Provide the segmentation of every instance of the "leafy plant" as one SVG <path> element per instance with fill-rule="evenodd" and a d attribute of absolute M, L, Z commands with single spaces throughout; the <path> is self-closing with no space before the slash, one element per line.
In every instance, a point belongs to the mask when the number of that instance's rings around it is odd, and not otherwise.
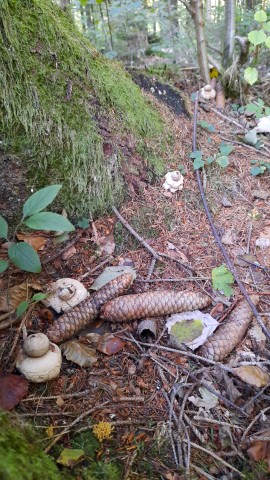
<path fill-rule="evenodd" d="M 203 167 L 208 164 L 209 165 L 215 162 L 222 168 L 226 168 L 228 166 L 229 162 L 228 155 L 233 151 L 234 147 L 231 145 L 224 142 L 221 142 L 220 146 L 219 147 L 219 152 L 210 157 L 209 157 L 205 160 L 203 159 L 203 155 L 201 151 L 196 151 L 191 153 L 190 157 L 194 160 L 193 163 L 194 170 L 196 170 Z"/>
<path fill-rule="evenodd" d="M 210 132 L 215 132 L 215 126 L 203 120 L 202 121 L 198 121 L 198 125 L 207 130 Z"/>
<path fill-rule="evenodd" d="M 256 67 L 258 60 L 259 48 L 266 47 L 270 49 L 270 35 L 266 35 L 270 30 L 270 21 L 266 21 L 268 20 L 266 12 L 263 10 L 259 10 L 254 14 L 254 19 L 258 24 L 258 28 L 249 32 L 248 37 L 249 41 L 253 46 L 254 52 L 254 56 L 250 66 L 244 70 L 244 79 L 252 86 L 258 79 L 258 71 Z"/>
<path fill-rule="evenodd" d="M 263 174 L 265 171 L 270 172 L 270 164 L 261 160 L 251 160 L 251 162 L 250 162 L 252 166 L 250 170 L 251 175 L 253 176 L 257 176 Z"/>
<path fill-rule="evenodd" d="M 45 299 L 47 296 L 47 294 L 41 293 L 36 293 L 38 294 L 34 294 L 32 298 L 28 300 L 26 300 L 20 303 L 17 308 L 16 311 L 17 316 L 19 317 L 25 313 L 28 308 L 31 304 L 35 304 L 40 301 Z"/>
<path fill-rule="evenodd" d="M 246 105 L 245 108 L 245 112 L 254 113 L 256 118 L 259 119 L 265 116 L 266 116 L 270 115 L 270 107 L 269 107 L 265 105 L 263 100 L 259 98 L 254 102 L 252 102 Z"/>
<path fill-rule="evenodd" d="M 39 257 L 37 253 L 33 247 L 27 243 L 23 242 L 15 242 L 16 232 L 22 224 L 34 230 L 62 231 L 69 232 L 75 229 L 73 225 L 65 218 L 58 214 L 46 211 L 42 212 L 55 198 L 62 186 L 63 185 L 51 185 L 36 192 L 27 199 L 23 206 L 23 213 L 22 218 L 16 228 L 8 249 L 8 256 L 10 261 L 16 266 L 22 270 L 35 273 L 41 272 L 41 265 Z M 9 241 L 8 236 L 8 225 L 5 219 L 0 214 L 0 238 Z M 9 267 L 9 262 L 5 260 L 0 260 L 0 273 L 4 272 Z"/>
<path fill-rule="evenodd" d="M 225 296 L 230 296 L 233 294 L 233 290 L 230 285 L 234 282 L 234 278 L 232 274 L 227 268 L 225 265 L 220 265 L 222 266 L 217 267 L 212 270 L 212 282 L 213 288 L 222 292 L 223 292 Z"/>

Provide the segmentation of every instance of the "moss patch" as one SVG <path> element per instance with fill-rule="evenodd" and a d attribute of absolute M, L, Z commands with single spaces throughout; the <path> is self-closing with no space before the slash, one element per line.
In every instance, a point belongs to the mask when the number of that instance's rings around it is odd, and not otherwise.
<path fill-rule="evenodd" d="M 78 31 L 70 16 L 49 0 L 21 0 L 3 0 L 0 5 L 0 123 L 4 151 L 8 153 L 17 153 L 25 164 L 29 178 L 38 188 L 53 183 L 63 183 L 63 188 L 59 197 L 59 205 L 65 206 L 69 214 L 82 214 L 102 212 L 113 202 L 118 203 L 123 197 L 123 185 L 120 172 L 121 154 L 116 141 L 113 155 L 104 155 L 104 129 L 113 132 L 115 136 L 131 133 L 137 137 L 139 142 L 158 137 L 163 130 L 163 125 L 159 115 L 121 66 L 102 57 Z"/>

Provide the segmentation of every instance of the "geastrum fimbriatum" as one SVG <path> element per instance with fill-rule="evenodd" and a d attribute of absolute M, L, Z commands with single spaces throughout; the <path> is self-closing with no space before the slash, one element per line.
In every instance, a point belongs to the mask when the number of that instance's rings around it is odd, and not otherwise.
<path fill-rule="evenodd" d="M 62 278 L 53 283 L 49 285 L 48 290 L 47 288 L 48 297 L 41 302 L 46 306 L 52 308 L 58 313 L 62 313 L 67 311 L 74 307 L 86 299 L 89 294 L 87 290 L 82 283 L 74 279 L 70 278 Z"/>
<path fill-rule="evenodd" d="M 182 175 L 179 171 L 171 171 L 173 172 L 168 172 L 165 176 L 165 182 L 162 187 L 171 192 L 174 193 L 179 190 L 182 190 L 183 186 L 183 183 L 184 179 Z"/>
<path fill-rule="evenodd" d="M 61 351 L 58 346 L 50 342 L 47 336 L 42 333 L 37 333 L 29 336 L 24 340 L 23 345 L 17 356 L 16 363 L 17 368 L 26 378 L 32 382 L 37 383 L 47 382 L 47 381 L 57 377 L 60 372 L 62 361 Z"/>
<path fill-rule="evenodd" d="M 211 85 L 207 84 L 200 90 L 200 99 L 202 99 L 206 101 L 209 101 L 215 98 L 216 96 L 216 92 L 215 90 Z"/>

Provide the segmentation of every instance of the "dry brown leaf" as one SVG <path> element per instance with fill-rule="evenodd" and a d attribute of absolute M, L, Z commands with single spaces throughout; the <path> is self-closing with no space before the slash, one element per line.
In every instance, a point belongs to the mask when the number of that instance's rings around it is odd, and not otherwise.
<path fill-rule="evenodd" d="M 72 340 L 65 343 L 61 345 L 61 349 L 66 358 L 71 361 L 83 367 L 92 367 L 96 363 L 98 359 L 96 356 L 96 350 L 83 344 L 76 340 Z"/>
<path fill-rule="evenodd" d="M 269 374 L 257 366 L 250 365 L 247 365 L 236 368 L 233 369 L 233 373 L 238 376 L 241 380 L 248 384 L 259 388 L 264 386 L 268 384 L 270 380 L 270 378 Z"/>
<path fill-rule="evenodd" d="M 223 244 L 227 245 L 231 245 L 235 244 L 235 233 L 233 229 L 227 229 L 222 236 L 221 240 Z"/>
<path fill-rule="evenodd" d="M 46 238 L 41 236 L 32 236 L 30 235 L 17 233 L 16 238 L 17 236 L 17 239 L 25 242 L 31 245 L 36 251 L 41 250 L 43 250 L 46 243 Z"/>
<path fill-rule="evenodd" d="M 77 253 L 76 247 L 73 245 L 65 251 L 62 255 L 62 259 L 65 260 L 66 260 L 70 258 L 75 254 Z"/>
<path fill-rule="evenodd" d="M 103 237 L 102 237 L 98 240 L 98 244 L 100 248 L 100 255 L 103 256 L 112 255 L 115 249 L 116 244 L 115 244 L 113 235 L 111 233 L 110 235 Z"/>
<path fill-rule="evenodd" d="M 258 440 L 253 443 L 253 444 L 247 451 L 248 454 L 251 459 L 257 461 L 263 460 L 267 463 L 268 467 L 268 472 L 270 472 L 270 441 Z"/>
<path fill-rule="evenodd" d="M 18 375 L 8 375 L 0 377 L 0 408 L 8 411 L 13 409 L 21 400 L 26 395 L 28 388 L 29 383 L 25 378 Z"/>
<path fill-rule="evenodd" d="M 218 302 L 212 309 L 210 313 L 211 316 L 216 319 L 224 312 L 224 306 L 222 302 Z"/>
<path fill-rule="evenodd" d="M 29 284 L 25 282 L 22 283 L 6 290 L 0 294 L 0 312 L 13 312 L 18 306 L 22 302 L 32 297 L 33 290 L 42 290 L 41 286 L 37 284 Z"/>

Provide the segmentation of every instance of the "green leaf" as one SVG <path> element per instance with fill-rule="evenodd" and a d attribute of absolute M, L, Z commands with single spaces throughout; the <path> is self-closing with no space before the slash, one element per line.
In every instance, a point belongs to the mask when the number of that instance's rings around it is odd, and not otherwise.
<path fill-rule="evenodd" d="M 16 313 L 18 317 L 19 317 L 25 313 L 29 306 L 30 302 L 27 300 L 22 302 L 18 305 L 18 306 L 16 310 Z"/>
<path fill-rule="evenodd" d="M 89 227 L 90 226 L 90 222 L 89 218 L 83 217 L 82 220 L 78 221 L 78 227 L 81 228 L 85 229 Z"/>
<path fill-rule="evenodd" d="M 234 149 L 233 145 L 229 144 L 224 143 L 226 142 L 222 142 L 220 145 L 220 151 L 221 155 L 225 155 L 226 156 L 230 154 Z"/>
<path fill-rule="evenodd" d="M 244 137 L 245 141 L 245 143 L 252 145 L 256 145 L 257 141 L 258 141 L 256 129 L 252 129 L 246 133 Z"/>
<path fill-rule="evenodd" d="M 270 32 L 270 21 L 269 21 L 263 25 L 263 29 L 268 32 Z"/>
<path fill-rule="evenodd" d="M 29 217 L 31 215 L 35 214 L 39 212 L 49 205 L 54 199 L 63 185 L 55 184 L 57 185 L 52 185 L 39 190 L 29 197 L 25 203 L 23 207 L 23 218 Z"/>
<path fill-rule="evenodd" d="M 39 273 L 41 270 L 41 265 L 40 260 L 38 255 L 31 245 L 24 242 L 19 243 L 11 245 L 8 250 L 8 255 L 11 261 L 19 268 L 26 271 L 35 273 Z"/>
<path fill-rule="evenodd" d="M 23 222 L 26 225 L 30 228 L 37 230 L 60 231 L 69 232 L 75 230 L 75 227 L 65 218 L 61 215 L 55 213 L 49 212 L 42 212 L 34 215 L 30 217 Z"/>
<path fill-rule="evenodd" d="M 265 115 L 268 116 L 270 115 L 270 107 L 265 107 Z"/>
<path fill-rule="evenodd" d="M 42 300 L 48 297 L 48 294 L 42 293 L 37 293 L 36 295 L 35 293 L 31 299 L 31 301 L 35 301 L 37 302 Z"/>
<path fill-rule="evenodd" d="M 201 121 L 199 121 L 198 124 L 199 125 L 203 128 L 211 132 L 214 132 L 216 127 L 211 124 L 203 120 Z"/>
<path fill-rule="evenodd" d="M 266 168 L 265 166 L 253 166 L 252 168 L 251 166 L 250 172 L 252 176 L 257 176 L 263 174 Z"/>
<path fill-rule="evenodd" d="M 267 38 L 265 33 L 263 29 L 259 30 L 256 30 L 249 32 L 248 37 L 249 41 L 256 46 L 265 43 L 266 38 Z"/>
<path fill-rule="evenodd" d="M 195 171 L 196 170 L 202 168 L 204 165 L 204 161 L 199 158 L 195 158 L 197 159 L 194 159 L 193 166 Z"/>
<path fill-rule="evenodd" d="M 5 219 L 0 215 L 0 238 L 8 239 L 7 238 L 8 230 L 8 225 Z"/>
<path fill-rule="evenodd" d="M 231 296 L 233 293 L 233 289 L 229 286 L 234 282 L 234 278 L 231 272 L 227 269 L 225 265 L 220 265 L 222 266 L 217 267 L 212 270 L 212 280 L 213 288 L 220 291 L 224 293 L 225 296 Z"/>
<path fill-rule="evenodd" d="M 270 37 L 269 35 L 265 41 L 265 46 L 268 48 L 270 48 Z"/>
<path fill-rule="evenodd" d="M 8 261 L 4 260 L 0 260 L 0 273 L 2 273 L 7 269 L 9 265 Z"/>
<path fill-rule="evenodd" d="M 216 158 L 216 162 L 221 166 L 219 167 L 226 168 L 228 166 L 229 162 L 228 157 L 224 155 L 222 156 L 220 156 Z"/>
<path fill-rule="evenodd" d="M 247 104 L 245 108 L 245 112 L 253 113 L 257 113 L 259 110 L 261 113 L 261 108 L 257 105 L 253 103 L 248 103 L 250 104 Z"/>
<path fill-rule="evenodd" d="M 190 158 L 195 159 L 202 159 L 202 152 L 197 150 L 198 151 L 195 151 L 190 154 Z"/>
<path fill-rule="evenodd" d="M 259 10 L 255 13 L 254 18 L 257 22 L 263 23 L 261 22 L 266 22 L 267 18 L 267 14 L 262 10 Z"/>
<path fill-rule="evenodd" d="M 212 164 L 215 159 L 215 157 L 208 157 L 206 160 L 206 161 L 209 165 Z"/>
<path fill-rule="evenodd" d="M 85 454 L 84 455 L 84 450 L 80 449 L 75 449 L 65 448 L 61 453 L 56 462 L 67 467 L 72 467 L 75 465 L 84 458 Z"/>
<path fill-rule="evenodd" d="M 247 67 L 244 71 L 244 78 L 248 84 L 252 85 L 257 81 L 258 77 L 258 70 L 254 67 Z"/>

